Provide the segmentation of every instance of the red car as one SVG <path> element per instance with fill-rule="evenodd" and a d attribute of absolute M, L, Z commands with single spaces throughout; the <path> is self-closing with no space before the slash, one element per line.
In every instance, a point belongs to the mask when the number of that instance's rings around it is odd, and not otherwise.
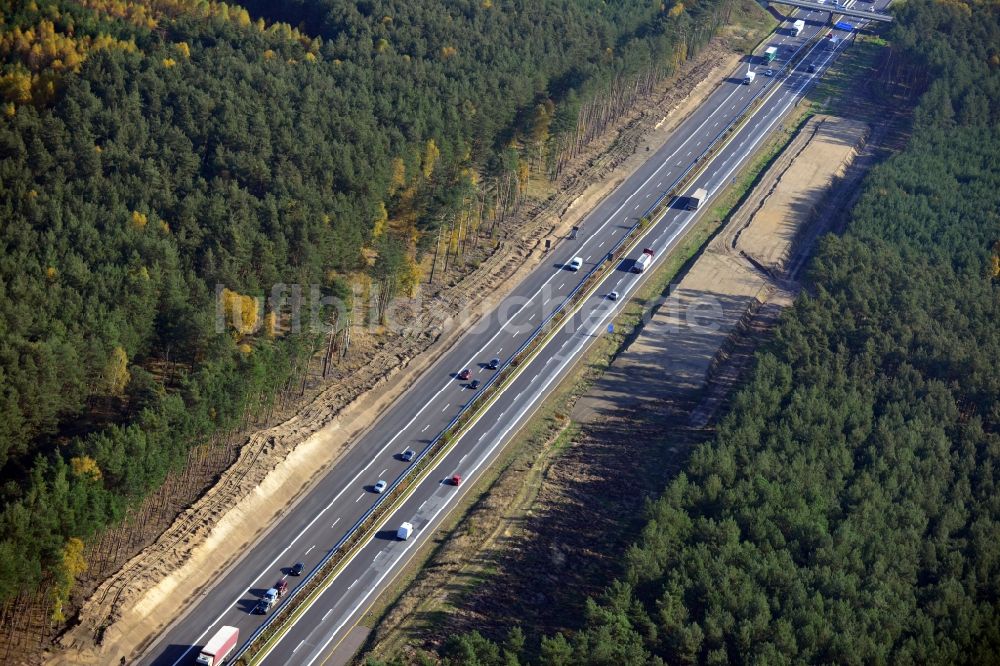
<path fill-rule="evenodd" d="M 452 476 L 450 481 L 451 485 L 457 486 L 461 486 L 460 485 L 462 481 L 462 477 L 457 474 Z"/>
<path fill-rule="evenodd" d="M 461 371 L 458 375 L 458 380 L 468 380 L 471 376 L 471 370 L 467 368 Z"/>

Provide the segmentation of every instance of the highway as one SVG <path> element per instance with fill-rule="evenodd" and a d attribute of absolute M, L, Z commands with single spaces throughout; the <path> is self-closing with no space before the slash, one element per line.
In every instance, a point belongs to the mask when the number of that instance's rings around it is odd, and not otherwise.
<path fill-rule="evenodd" d="M 481 319 L 363 434 L 320 481 L 235 564 L 216 579 L 211 589 L 195 590 L 193 605 L 172 624 L 137 662 L 165 666 L 193 662 L 199 647 L 223 624 L 240 627 L 242 641 L 266 619 L 251 612 L 264 591 L 284 576 L 292 588 L 302 579 L 287 575 L 290 566 L 300 560 L 309 572 L 380 497 L 371 488 L 379 479 L 392 483 L 409 465 L 399 454 L 409 447 L 421 452 L 476 393 L 455 375 L 466 367 L 483 383 L 495 372 L 485 367 L 491 358 L 507 359 L 651 205 L 681 175 L 762 87 L 772 95 L 686 189 L 686 195 L 703 186 L 711 196 L 728 184 L 738 169 L 837 53 L 821 42 L 787 76 L 778 71 L 816 32 L 827 30 L 818 11 L 797 15 L 807 21 L 803 34 L 795 38 L 790 29 L 792 17 L 760 47 L 779 46 L 778 61 L 765 65 L 757 55 L 750 66 L 759 72 L 752 85 L 741 84 L 747 64 L 743 62 L 641 167 L 587 216 L 576 239 L 559 241 L 541 264 L 491 313 Z M 609 320 L 646 275 L 631 272 L 633 261 L 645 246 L 655 250 L 654 268 L 702 211 L 685 211 L 680 198 L 594 293 L 486 411 L 386 522 L 375 538 L 364 545 L 264 660 L 268 664 L 319 664 L 342 639 L 480 473 L 490 463 L 580 355 L 606 328 Z M 396 528 L 406 520 L 416 529 L 408 541 L 394 540 Z M 584 259 L 579 273 L 565 268 L 574 256 Z M 445 481 L 457 473 L 465 480 L 458 488 Z M 613 289 L 622 295 L 616 302 L 606 297 Z M 780 74 L 772 77 L 762 75 L 769 66 Z"/>
<path fill-rule="evenodd" d="M 852 18 L 882 22 L 892 22 L 893 16 L 876 11 L 877 6 L 873 5 L 870 10 L 861 9 L 862 3 L 844 3 L 842 7 L 834 0 L 780 0 L 781 4 L 809 10 L 837 15 L 837 14 Z"/>

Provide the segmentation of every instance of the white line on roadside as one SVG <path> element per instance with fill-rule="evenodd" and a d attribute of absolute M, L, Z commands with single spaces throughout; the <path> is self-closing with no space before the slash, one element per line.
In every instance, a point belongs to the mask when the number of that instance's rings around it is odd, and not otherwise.
<path fill-rule="evenodd" d="M 286 551 L 304 535 L 321 516 L 337 502 L 340 498 L 374 462 L 374 459 L 338 492 L 324 509 L 316 514 L 313 518 L 272 561 L 258 574 L 257 579 L 266 574 L 269 569 L 283 556 Z M 627 203 L 629 199 L 641 190 L 667 163 L 672 161 L 673 157 L 687 144 L 685 140 L 670 157 L 641 184 L 603 224 L 585 241 L 584 245 L 609 223 Z M 399 436 L 405 432 L 420 415 L 426 407 L 433 403 L 440 393 L 447 389 L 451 382 L 446 382 L 421 408 L 406 425 L 387 441 L 384 447 L 375 454 L 376 458 L 386 451 Z M 214 622 L 210 623 L 202 634 L 194 640 L 192 644 L 198 644 L 211 629 L 221 621 L 229 611 L 232 606 L 239 602 L 243 595 L 242 594 L 231 604 L 227 607 Z M 507 320 L 497 331 L 477 353 L 478 355 L 498 337 L 514 319 L 524 306 L 514 313 Z M 711 120 L 714 114 L 710 114 L 689 136 L 690 140 L 705 124 Z M 733 91 L 716 107 L 720 107 L 732 98 L 734 94 L 740 91 L 739 87 L 734 86 Z M 193 647 L 190 647 L 171 666 L 175 666 L 185 659 Z M 623 229 L 613 229 L 612 234 L 619 234 Z M 541 291 L 541 288 L 530 297 L 529 302 Z M 548 283 L 557 274 L 553 274 L 542 286 Z M 629 217 L 625 217 L 623 221 L 627 222 Z"/>

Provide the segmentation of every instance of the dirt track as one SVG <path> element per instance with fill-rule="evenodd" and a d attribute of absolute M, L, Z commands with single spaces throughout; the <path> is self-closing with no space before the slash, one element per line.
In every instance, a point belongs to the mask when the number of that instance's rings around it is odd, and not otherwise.
<path fill-rule="evenodd" d="M 520 457 L 474 507 L 376 629 L 371 654 L 379 659 L 436 647 L 451 634 L 473 629 L 503 641 L 502 627 L 520 624 L 529 635 L 564 630 L 581 621 L 585 597 L 599 594 L 621 565 L 617 557 L 641 523 L 643 501 L 661 492 L 666 478 L 647 473 L 651 469 L 672 475 L 690 447 L 711 435 L 704 427 L 749 364 L 757 343 L 766 335 L 797 289 L 785 273 L 811 244 L 809 225 L 865 139 L 867 125 L 835 118 L 815 117 L 803 128 L 765 174 L 727 225 L 710 243 L 638 337 L 574 407 L 573 414 L 528 461 Z M 695 326 L 688 315 L 690 303 L 707 301 L 719 307 L 700 309 Z"/>
<path fill-rule="evenodd" d="M 104 582 L 81 608 L 78 625 L 67 631 L 47 659 L 54 664 L 106 663 L 134 655 L 183 610 L 191 598 L 188 590 L 200 590 L 209 580 L 233 563 L 240 553 L 263 533 L 261 529 L 303 493 L 339 456 L 361 431 L 473 322 L 478 315 L 494 305 L 541 257 L 535 250 L 546 238 L 556 241 L 580 217 L 645 159 L 644 145 L 658 145 L 736 59 L 735 55 L 716 45 L 687 65 L 682 81 L 664 87 L 616 131 L 607 133 L 570 167 L 550 198 L 527 206 L 526 219 L 471 275 L 429 300 L 402 304 L 400 330 L 383 332 L 367 340 L 368 356 L 354 359 L 344 377 L 283 424 L 253 434 L 243 446 L 237 462 L 221 476 L 219 483 L 187 510 L 151 545 L 128 561 L 116 574 Z M 462 323 L 451 319 L 454 312 L 470 313 Z"/>
<path fill-rule="evenodd" d="M 572 415 L 582 423 L 619 408 L 655 407 L 663 398 L 677 398 L 701 390 L 726 354 L 726 343 L 744 327 L 765 302 L 789 305 L 798 287 L 787 278 L 794 261 L 809 244 L 799 241 L 815 237 L 808 222 L 814 219 L 835 183 L 843 174 L 864 142 L 868 129 L 863 123 L 825 116 L 812 118 L 784 150 L 722 230 L 679 283 L 673 287 L 668 299 L 643 329 L 643 334 L 620 356 L 591 393 L 579 401 Z"/>

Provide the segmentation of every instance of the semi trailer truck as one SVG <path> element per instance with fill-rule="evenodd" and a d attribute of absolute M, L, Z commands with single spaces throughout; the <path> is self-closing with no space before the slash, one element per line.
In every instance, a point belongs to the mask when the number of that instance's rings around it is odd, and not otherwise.
<path fill-rule="evenodd" d="M 197 658 L 196 663 L 200 666 L 220 666 L 236 647 L 239 639 L 239 629 L 231 626 L 222 626 L 202 649 Z"/>

